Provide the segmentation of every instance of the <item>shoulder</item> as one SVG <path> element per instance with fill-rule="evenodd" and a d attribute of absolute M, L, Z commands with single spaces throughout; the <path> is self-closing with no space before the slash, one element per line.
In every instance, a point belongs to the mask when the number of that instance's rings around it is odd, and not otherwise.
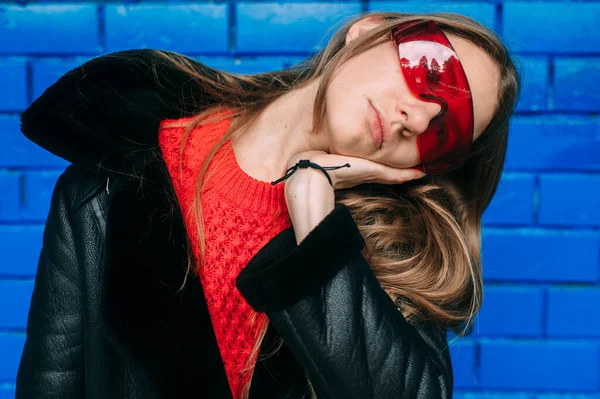
<path fill-rule="evenodd" d="M 109 178 L 86 168 L 76 165 L 69 165 L 58 179 L 54 190 L 53 199 L 60 202 L 64 202 L 65 206 L 71 214 L 75 214 L 81 211 L 95 199 L 101 197 L 110 190 L 110 184 L 114 185 L 117 181 L 111 182 Z"/>
<path fill-rule="evenodd" d="M 21 131 L 32 141 L 53 153 L 73 163 L 124 173 L 136 173 L 151 159 L 157 146 L 158 127 L 161 120 L 179 118 L 195 114 L 211 104 L 211 98 L 203 90 L 197 80 L 193 78 L 194 74 L 210 75 L 216 72 L 200 63 L 179 54 L 157 50 L 130 50 L 104 55 L 93 59 L 68 72 L 51 86 L 24 111 L 21 117 Z"/>
<path fill-rule="evenodd" d="M 72 164 L 61 174 L 54 188 L 44 231 L 44 245 L 48 244 L 48 256 L 58 256 L 62 259 L 69 259 L 68 263 L 58 262 L 58 268 L 77 264 L 77 253 L 84 253 L 89 255 L 101 252 L 101 243 L 105 232 L 106 196 L 103 189 L 105 179 L 85 169 Z M 68 273 L 76 273 L 72 268 Z"/>

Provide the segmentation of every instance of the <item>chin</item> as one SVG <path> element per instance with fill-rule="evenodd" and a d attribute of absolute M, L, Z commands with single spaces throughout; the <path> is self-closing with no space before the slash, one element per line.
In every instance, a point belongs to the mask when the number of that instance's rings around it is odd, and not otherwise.
<path fill-rule="evenodd" d="M 353 131 L 349 129 L 343 129 L 336 132 L 349 132 L 347 133 L 335 133 L 331 136 L 329 145 L 330 153 L 338 155 L 358 157 L 364 158 L 369 155 L 373 155 L 366 151 L 370 142 L 366 142 L 362 137 L 366 133 Z M 370 140 L 370 136 L 366 137 Z"/>
<path fill-rule="evenodd" d="M 331 144 L 330 147 L 330 153 L 332 154 L 344 156 L 358 157 L 362 157 L 363 156 L 358 154 L 354 151 L 346 146 L 336 146 L 335 144 Z"/>

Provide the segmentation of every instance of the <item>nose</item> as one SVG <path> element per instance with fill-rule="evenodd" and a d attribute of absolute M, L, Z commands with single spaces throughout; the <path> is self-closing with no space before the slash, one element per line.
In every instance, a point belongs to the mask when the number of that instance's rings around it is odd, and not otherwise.
<path fill-rule="evenodd" d="M 419 135 L 425 132 L 429 126 L 432 119 L 433 119 L 440 113 L 442 108 L 440 104 L 433 102 L 427 102 L 415 98 L 414 101 L 399 103 L 397 106 L 397 115 L 400 115 L 400 119 L 403 127 L 402 134 L 406 137 L 410 137 Z"/>

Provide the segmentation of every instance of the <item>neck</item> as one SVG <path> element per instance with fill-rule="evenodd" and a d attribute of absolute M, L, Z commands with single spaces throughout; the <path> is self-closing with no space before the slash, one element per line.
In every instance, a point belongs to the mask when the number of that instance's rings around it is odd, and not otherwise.
<path fill-rule="evenodd" d="M 275 180 L 285 173 L 288 161 L 291 157 L 301 152 L 315 150 L 329 152 L 329 141 L 325 122 L 317 132 L 312 132 L 313 114 L 313 107 L 319 83 L 317 79 L 304 87 L 292 90 L 280 97 L 268 106 L 253 125 L 241 131 L 239 136 L 233 141 L 233 145 L 237 161 L 243 171 L 258 180 L 265 181 Z"/>

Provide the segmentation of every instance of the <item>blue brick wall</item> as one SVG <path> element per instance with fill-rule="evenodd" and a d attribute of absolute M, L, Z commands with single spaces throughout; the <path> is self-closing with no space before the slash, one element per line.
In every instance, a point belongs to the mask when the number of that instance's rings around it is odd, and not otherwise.
<path fill-rule="evenodd" d="M 495 199 L 484 216 L 483 248 L 485 299 L 472 336 L 452 343 L 451 349 L 455 372 L 455 397 L 462 399 L 600 399 L 600 238 L 600 60 L 600 36 L 596 31 L 600 16 L 600 1 L 589 1 L 367 1 L 311 2 L 307 1 L 207 2 L 136 1 L 82 2 L 21 1 L 0 3 L 0 294 L 0 399 L 13 397 L 15 376 L 25 336 L 26 319 L 51 191 L 66 163 L 29 143 L 19 132 L 18 114 L 62 74 L 93 56 L 126 48 L 151 47 L 180 51 L 215 67 L 240 73 L 252 73 L 288 67 L 324 46 L 334 27 L 355 14 L 372 10 L 413 12 L 442 10 L 467 14 L 500 33 L 514 52 L 524 76 L 523 92 L 513 121 L 505 172 Z"/>

